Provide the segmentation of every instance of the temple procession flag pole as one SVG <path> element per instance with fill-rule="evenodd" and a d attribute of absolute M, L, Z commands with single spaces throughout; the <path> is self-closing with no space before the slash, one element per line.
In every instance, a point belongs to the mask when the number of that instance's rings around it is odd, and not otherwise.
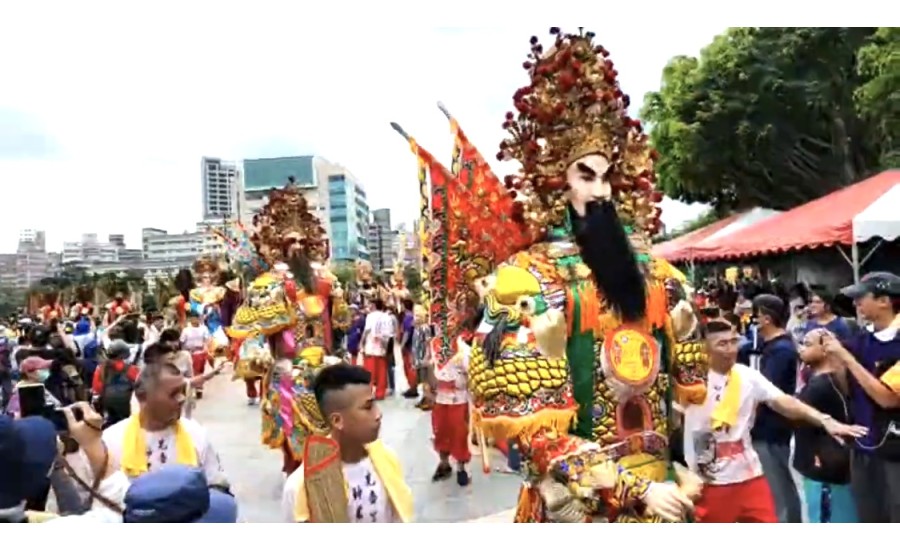
<path fill-rule="evenodd" d="M 391 127 L 407 140 L 413 153 L 417 157 L 420 200 L 420 216 L 418 226 L 418 237 L 420 242 L 421 254 L 419 258 L 420 277 L 422 282 L 430 293 L 428 286 L 428 268 L 430 260 L 430 255 L 428 237 L 428 231 L 431 221 L 430 188 L 428 174 L 428 164 L 421 154 L 416 141 L 405 132 L 399 124 L 391 122 Z M 430 318 L 430 309 L 431 297 L 427 295 L 429 316 Z"/>
<path fill-rule="evenodd" d="M 451 171 L 454 176 L 458 176 L 461 168 L 461 153 L 462 153 L 459 136 L 460 131 L 457 121 L 452 116 L 443 104 L 442 102 L 438 102 L 437 106 L 450 122 L 451 130 L 453 134 L 454 140 L 451 165 Z"/>
<path fill-rule="evenodd" d="M 423 254 L 425 265 L 425 275 L 428 282 L 430 302 L 429 306 L 430 322 L 437 326 L 441 344 L 436 357 L 437 362 L 444 364 L 452 355 L 452 345 L 449 328 L 450 312 L 448 293 L 450 286 L 456 282 L 451 280 L 448 265 L 450 258 L 450 221 L 450 206 L 448 202 L 448 195 L 451 187 L 455 186 L 455 178 L 431 153 L 421 147 L 396 123 L 391 123 L 392 128 L 407 140 L 419 163 L 420 187 L 424 189 L 430 203 L 430 209 L 426 209 L 429 225 L 426 235 L 427 246 L 422 249 L 427 251 L 427 257 Z"/>
<path fill-rule="evenodd" d="M 438 102 L 437 106 L 449 121 L 454 140 L 452 164 L 452 172 L 459 185 L 472 193 L 475 182 L 475 171 L 483 172 L 480 168 L 488 165 L 478 150 L 468 139 L 456 120 L 449 112 L 442 102 Z M 470 423 L 470 429 L 466 439 L 470 440 L 473 432 L 476 436 L 481 454 L 482 467 L 485 474 L 491 470 L 486 437 L 483 430 L 476 428 L 475 423 Z M 497 187 L 502 188 L 498 181 Z"/>

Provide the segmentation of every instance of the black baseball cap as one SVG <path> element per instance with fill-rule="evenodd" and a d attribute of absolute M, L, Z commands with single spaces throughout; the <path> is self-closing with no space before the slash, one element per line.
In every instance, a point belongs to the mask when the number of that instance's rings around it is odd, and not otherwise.
<path fill-rule="evenodd" d="M 889 272 L 871 272 L 862 277 L 860 281 L 854 285 L 850 285 L 841 289 L 841 294 L 853 299 L 858 299 L 870 293 L 877 297 L 887 296 L 890 297 L 900 297 L 900 276 L 894 274 Z"/>

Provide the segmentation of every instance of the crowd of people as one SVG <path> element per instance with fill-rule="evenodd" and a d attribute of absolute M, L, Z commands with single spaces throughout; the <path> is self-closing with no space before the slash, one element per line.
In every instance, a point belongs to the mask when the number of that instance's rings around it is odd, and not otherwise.
<path fill-rule="evenodd" d="M 794 424 L 766 399 L 761 399 L 749 434 L 752 446 L 773 496 L 777 521 L 794 523 L 802 521 L 839 523 L 900 521 L 900 490 L 896 447 L 900 417 L 896 411 L 900 403 L 900 339 L 897 332 L 900 327 L 900 276 L 879 271 L 863 277 L 859 283 L 832 294 L 823 287 L 796 285 L 790 293 L 773 294 L 780 286 L 749 278 L 731 283 L 718 281 L 711 292 L 698 293 L 698 304 L 713 321 L 718 317 L 737 328 L 736 362 L 765 377 L 766 388 L 785 395 L 797 395 L 800 400 L 838 422 L 863 426 L 866 431 L 851 444 L 830 437 L 823 430 Z M 856 305 L 852 319 L 836 313 L 845 311 L 848 301 Z"/>
<path fill-rule="evenodd" d="M 282 512 L 285 522 L 369 523 L 414 521 L 413 496 L 396 453 L 381 442 L 382 403 L 394 393 L 401 365 L 410 389 L 402 395 L 430 414 L 436 462 L 433 482 L 455 478 L 461 488 L 473 482 L 468 466 L 476 446 L 487 471 L 491 445 L 507 453 L 509 469 L 523 476 L 513 521 L 538 523 L 799 522 L 805 514 L 813 522 L 899 522 L 900 506 L 900 276 L 878 271 L 839 291 L 861 323 L 844 320 L 826 289 L 784 286 L 731 273 L 696 292 L 680 270 L 652 254 L 651 239 L 661 228 L 653 152 L 639 122 L 631 118 L 612 61 L 590 32 L 565 33 L 553 26 L 550 47 L 529 39 L 528 84 L 515 92 L 498 159 L 519 161 L 519 173 L 499 179 L 443 106 L 455 137 L 454 164 L 447 170 L 404 132 L 424 174 L 434 175 L 430 192 L 423 184 L 426 259 L 421 267 L 427 291 L 418 306 L 405 286 L 403 265 L 395 266 L 390 286 L 383 284 L 363 259 L 346 289 L 328 267 L 328 235 L 295 182 L 271 191 L 249 234 L 233 240 L 242 271 L 255 271 L 253 281 L 232 278 L 233 268 L 202 257 L 191 271 L 180 272 L 170 318 L 138 319 L 120 302 L 96 323 L 79 307 L 69 323 L 54 304 L 45 307 L 37 324 L 19 320 L 17 339 L 7 339 L 2 364 L 4 417 L 0 421 L 0 521 L 37 521 L 52 488 L 57 510 L 69 521 L 236 521 L 238 508 L 211 436 L 190 414 L 208 378 L 230 365 L 247 386 L 248 411 L 261 417 L 260 443 L 283 454 Z"/>
<path fill-rule="evenodd" d="M 3 482 L 0 486 L 0 522 L 46 518 L 51 490 L 57 515 L 91 518 L 101 521 L 206 521 L 219 522 L 236 521 L 237 509 L 222 467 L 204 428 L 190 417 L 190 411 L 204 384 L 228 365 L 223 361 L 214 365 L 207 354 L 199 368 L 191 358 L 191 347 L 200 323 L 196 315 L 183 327 L 166 324 L 162 316 L 125 313 L 111 320 L 80 315 L 75 318 L 16 318 L 6 326 L 0 368 L 3 383 L 0 438 L 0 470 Z M 183 509 L 165 510 L 178 502 Z"/>

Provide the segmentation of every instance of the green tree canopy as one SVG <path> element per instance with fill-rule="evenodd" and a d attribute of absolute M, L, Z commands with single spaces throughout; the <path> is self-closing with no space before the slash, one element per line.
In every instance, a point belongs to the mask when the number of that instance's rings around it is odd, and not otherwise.
<path fill-rule="evenodd" d="M 856 91 L 856 100 L 859 113 L 866 121 L 873 133 L 873 140 L 878 150 L 883 167 L 900 167 L 900 27 L 881 27 L 859 51 L 859 73 L 864 82 Z"/>
<path fill-rule="evenodd" d="M 403 274 L 406 286 L 414 300 L 416 301 L 420 300 L 423 289 L 421 273 L 419 269 L 412 265 L 405 265 L 403 269 Z"/>
<path fill-rule="evenodd" d="M 858 54 L 875 33 L 876 28 L 733 28 L 718 37 L 697 58 L 677 57 L 665 67 L 661 89 L 647 95 L 641 115 L 651 126 L 651 138 L 661 157 L 657 166 L 660 185 L 665 194 L 680 200 L 710 202 L 719 213 L 756 206 L 785 210 L 856 181 L 878 168 L 878 149 L 873 144 L 873 133 L 856 107 L 857 90 L 867 81 L 858 71 Z"/>

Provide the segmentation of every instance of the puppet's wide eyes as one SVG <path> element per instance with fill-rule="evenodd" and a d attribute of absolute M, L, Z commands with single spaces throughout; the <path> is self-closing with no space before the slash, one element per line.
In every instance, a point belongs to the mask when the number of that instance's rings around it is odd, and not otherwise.
<path fill-rule="evenodd" d="M 530 314 L 534 312 L 536 308 L 536 304 L 535 299 L 531 296 L 520 296 L 517 301 L 518 308 L 524 313 Z"/>

